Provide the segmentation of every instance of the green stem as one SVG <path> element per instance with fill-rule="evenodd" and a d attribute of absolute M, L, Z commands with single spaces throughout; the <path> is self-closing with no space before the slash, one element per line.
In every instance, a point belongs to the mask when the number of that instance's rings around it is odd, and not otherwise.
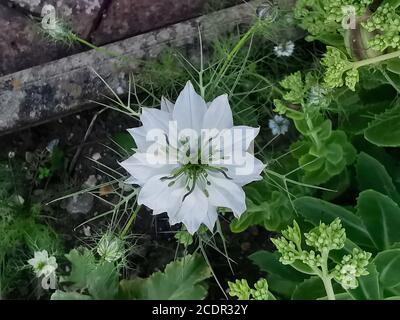
<path fill-rule="evenodd" d="M 79 42 L 84 45 L 99 52 L 103 53 L 109 56 L 117 58 L 123 60 L 129 60 L 121 54 L 113 51 L 111 51 L 102 47 L 99 47 L 93 44 L 86 40 L 81 38 L 78 36 L 74 34 L 73 33 L 72 37 L 75 41 Z"/>
<path fill-rule="evenodd" d="M 382 62 L 388 60 L 400 57 L 400 51 L 395 51 L 397 52 L 394 52 L 382 55 L 377 57 L 371 58 L 356 62 L 354 62 L 350 65 L 353 66 L 350 68 L 355 68 L 357 69 L 361 67 L 365 66 Z"/>
<path fill-rule="evenodd" d="M 314 131 L 314 127 L 312 121 L 309 117 L 307 113 L 305 113 L 305 117 L 306 123 L 310 132 L 310 135 L 312 139 L 318 150 L 320 149 L 321 144 L 317 134 Z"/>
<path fill-rule="evenodd" d="M 220 72 L 218 74 L 217 80 L 213 81 L 213 88 L 216 88 L 221 79 L 223 78 L 225 74 L 229 67 L 232 60 L 250 37 L 251 37 L 259 26 L 257 22 L 244 34 L 235 46 L 229 53 L 224 63 L 221 68 Z"/>
<path fill-rule="evenodd" d="M 137 207 L 131 215 L 128 221 L 125 226 L 120 235 L 120 238 L 123 239 L 126 235 L 130 228 L 132 224 L 135 220 L 138 212 L 140 210 L 141 206 L 137 206 Z"/>
<path fill-rule="evenodd" d="M 325 289 L 327 294 L 328 300 L 336 300 L 332 285 L 331 280 L 328 276 L 328 278 L 323 278 L 325 277 L 321 278 L 323 282 L 324 286 Z"/>
<path fill-rule="evenodd" d="M 323 253 L 322 251 L 322 260 L 323 262 L 321 267 L 322 271 L 321 278 L 322 280 L 327 294 L 328 300 L 336 300 L 335 295 L 332 284 L 328 269 L 328 258 L 329 252 L 324 251 Z"/>

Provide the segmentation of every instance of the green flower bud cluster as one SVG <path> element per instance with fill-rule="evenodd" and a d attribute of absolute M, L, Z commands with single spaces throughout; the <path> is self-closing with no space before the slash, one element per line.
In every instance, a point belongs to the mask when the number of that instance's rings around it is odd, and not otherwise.
<path fill-rule="evenodd" d="M 369 259 L 371 258 L 371 253 L 366 252 L 361 250 L 355 247 L 351 255 L 345 255 L 342 259 L 341 263 L 336 266 L 334 272 L 334 278 L 337 282 L 341 284 L 344 289 L 353 289 L 358 287 L 358 282 L 357 277 L 368 274 L 368 271 L 366 269 L 369 263 Z"/>
<path fill-rule="evenodd" d="M 350 7 L 354 8 L 354 13 L 355 11 L 356 16 L 362 16 L 366 11 L 369 5 L 372 4 L 373 0 L 331 0 L 329 1 L 324 1 L 324 9 L 327 14 L 327 21 L 330 22 L 335 21 L 333 22 L 341 23 L 343 19 L 345 14 L 343 11 L 344 8 Z"/>
<path fill-rule="evenodd" d="M 331 100 L 329 96 L 329 89 L 322 84 L 319 84 L 318 78 L 312 73 L 307 73 L 304 77 L 299 71 L 288 76 L 279 83 L 286 91 L 283 96 L 285 101 L 296 105 L 300 105 L 304 108 L 310 106 L 309 111 L 312 112 L 318 111 L 318 109 L 326 107 L 330 104 Z M 276 99 L 274 103 L 276 107 L 274 111 L 280 114 L 284 114 L 293 119 L 299 119 L 299 112 L 288 107 L 282 100 Z"/>
<path fill-rule="evenodd" d="M 338 49 L 333 47 L 328 47 L 327 52 L 322 60 L 322 64 L 325 68 L 325 72 L 324 79 L 326 86 L 331 89 L 341 87 L 345 84 L 353 91 L 355 91 L 355 87 L 359 80 L 359 74 L 357 68 L 353 68 L 353 63 L 349 61 L 346 55 Z"/>
<path fill-rule="evenodd" d="M 309 250 L 311 251 L 303 251 L 300 257 L 301 261 L 312 268 L 321 267 L 323 263 L 323 259 L 321 255 L 321 254 L 316 253 L 314 250 Z"/>
<path fill-rule="evenodd" d="M 268 290 L 268 284 L 266 279 L 260 279 L 254 284 L 255 289 L 252 289 L 252 293 L 254 300 L 270 300 L 270 294 Z"/>
<path fill-rule="evenodd" d="M 301 251 L 300 253 L 297 248 L 295 243 L 291 241 L 289 241 L 284 237 L 279 237 L 281 238 L 271 239 L 271 240 L 274 244 L 278 250 L 280 252 L 281 256 L 279 260 L 282 264 L 287 265 L 294 263 L 296 260 L 300 259 L 301 255 Z"/>
<path fill-rule="evenodd" d="M 290 264 L 298 270 L 303 270 L 308 274 L 314 274 L 321 278 L 323 282 L 329 298 L 334 299 L 331 279 L 335 279 L 339 283 L 346 289 L 356 288 L 358 285 L 358 277 L 368 274 L 367 268 L 371 254 L 356 248 L 353 251 L 351 255 L 345 255 L 340 263 L 335 265 L 331 270 L 328 266 L 329 252 L 333 250 L 339 250 L 344 247 L 346 239 L 346 233 L 339 218 L 337 218 L 330 224 L 321 223 L 309 232 L 304 234 L 305 242 L 310 249 L 302 249 L 301 242 L 301 234 L 300 229 L 297 223 L 282 232 L 283 236 L 277 239 L 271 239 L 281 255 L 280 262 L 283 264 Z M 300 260 L 309 270 L 296 264 L 296 260 Z"/>
<path fill-rule="evenodd" d="M 251 289 L 246 279 L 238 280 L 234 282 L 228 282 L 229 288 L 229 295 L 232 297 L 236 297 L 240 300 L 275 300 L 274 296 L 268 291 L 268 284 L 266 279 L 261 279 L 257 281 L 254 285 L 254 289 Z"/>
<path fill-rule="evenodd" d="M 288 76 L 280 82 L 280 84 L 284 89 L 288 90 L 288 92 L 284 94 L 283 98 L 287 101 L 289 102 L 296 103 L 301 103 L 304 99 L 306 89 L 304 84 L 303 81 L 301 72 L 300 71 L 295 73 Z"/>
<path fill-rule="evenodd" d="M 337 34 L 342 31 L 342 22 L 347 14 L 345 9 L 349 7 L 354 8 L 354 12 L 357 17 L 363 16 L 366 12 L 369 5 L 372 4 L 373 0 L 332 0 L 328 1 L 312 0 L 300 0 L 296 2 L 295 17 L 301 20 L 301 26 L 307 30 L 312 35 L 308 37 L 308 40 L 314 40 L 320 38 L 325 38 L 324 35 L 331 34 Z"/>
<path fill-rule="evenodd" d="M 251 289 L 246 279 L 241 279 L 243 280 L 236 280 L 233 284 L 232 282 L 228 282 L 229 288 L 229 294 L 232 298 L 236 296 L 239 300 L 249 300 L 250 298 L 251 293 Z"/>
<path fill-rule="evenodd" d="M 386 3 L 378 8 L 369 20 L 361 25 L 369 32 L 379 33 L 375 37 L 370 40 L 369 43 L 372 48 L 376 50 L 383 51 L 389 48 L 397 49 L 400 48 L 400 15 L 396 12 L 396 8 L 390 4 Z"/>
<path fill-rule="evenodd" d="M 308 233 L 305 234 L 305 241 L 307 245 L 316 248 L 320 252 L 328 252 L 332 250 L 338 250 L 344 247 L 346 236 L 345 229 L 342 227 L 340 219 L 337 218 L 329 225 L 322 223 L 317 227 L 313 229 Z"/>
<path fill-rule="evenodd" d="M 336 23 L 334 26 L 326 23 L 326 13 L 321 5 L 321 0 L 298 0 L 294 12 L 295 18 L 301 21 L 300 25 L 309 32 L 312 36 L 307 37 L 307 40 L 314 41 L 316 36 L 321 34 L 335 32 L 337 28 Z"/>

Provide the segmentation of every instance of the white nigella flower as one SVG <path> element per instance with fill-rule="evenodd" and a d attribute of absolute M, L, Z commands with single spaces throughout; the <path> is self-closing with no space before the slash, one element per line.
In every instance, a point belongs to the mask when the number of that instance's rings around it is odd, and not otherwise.
<path fill-rule="evenodd" d="M 277 136 L 278 135 L 283 135 L 288 132 L 289 127 L 290 123 L 289 120 L 279 115 L 275 115 L 274 118 L 269 120 L 269 127 L 271 130 L 273 135 Z"/>
<path fill-rule="evenodd" d="M 54 256 L 49 256 L 47 250 L 42 250 L 44 251 L 38 251 L 34 253 L 34 258 L 33 258 L 27 261 L 33 268 L 33 270 L 38 278 L 42 276 L 47 277 L 48 277 L 55 273 L 56 269 L 57 269 L 58 265 Z"/>
<path fill-rule="evenodd" d="M 278 45 L 274 47 L 274 51 L 277 57 L 289 57 L 293 54 L 295 47 L 295 43 L 294 45 L 293 41 L 287 41 L 287 42 L 279 44 Z"/>
<path fill-rule="evenodd" d="M 154 215 L 167 212 L 171 225 L 182 222 L 191 234 L 195 233 L 202 223 L 212 230 L 217 219 L 217 207 L 229 208 L 237 218 L 246 210 L 245 195 L 242 186 L 261 178 L 260 174 L 264 168 L 264 164 L 248 152 L 252 142 L 260 129 L 243 126 L 234 126 L 232 114 L 227 95 L 220 96 L 208 104 L 196 92 L 189 81 L 174 104 L 163 98 L 161 104 L 161 110 L 144 108 L 141 117 L 142 127 L 128 130 L 135 140 L 137 147 L 136 153 L 121 164 L 132 176 L 127 182 L 141 187 L 138 197 L 138 203 L 152 209 Z M 150 142 L 149 136 L 158 136 L 157 143 Z"/>

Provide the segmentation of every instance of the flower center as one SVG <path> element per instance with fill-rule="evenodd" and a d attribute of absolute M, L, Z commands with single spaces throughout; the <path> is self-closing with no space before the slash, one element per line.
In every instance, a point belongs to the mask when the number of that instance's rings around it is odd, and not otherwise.
<path fill-rule="evenodd" d="M 185 189 L 186 187 L 187 192 L 184 196 L 182 202 L 193 192 L 196 186 L 200 188 L 207 197 L 210 197 L 207 188 L 211 183 L 208 178 L 209 172 L 218 172 L 224 175 L 225 178 L 232 180 L 226 173 L 227 169 L 222 167 L 214 167 L 209 165 L 201 164 L 195 164 L 189 163 L 172 171 L 171 175 L 167 176 L 161 178 L 162 181 L 166 181 L 170 180 L 168 186 L 171 187 L 180 179 L 184 179 Z"/>

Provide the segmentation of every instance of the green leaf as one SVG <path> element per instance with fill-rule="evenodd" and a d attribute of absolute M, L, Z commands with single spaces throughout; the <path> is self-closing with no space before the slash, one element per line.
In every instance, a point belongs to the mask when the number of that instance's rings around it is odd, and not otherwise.
<path fill-rule="evenodd" d="M 112 140 L 123 150 L 129 153 L 130 154 L 132 150 L 132 149 L 136 147 L 135 143 L 132 137 L 129 133 L 125 132 L 118 132 L 120 133 L 116 133 L 112 136 Z"/>
<path fill-rule="evenodd" d="M 248 195 L 246 200 L 247 208 L 246 212 L 238 219 L 232 220 L 230 227 L 233 233 L 239 233 L 254 225 L 259 225 L 270 231 L 278 231 L 287 226 L 293 219 L 293 209 L 287 196 L 284 192 L 275 191 L 269 192 L 265 183 L 259 183 L 247 188 L 246 189 Z"/>
<path fill-rule="evenodd" d="M 400 285 L 400 249 L 389 249 L 391 250 L 386 250 L 379 253 L 377 255 L 372 262 L 376 265 L 377 270 L 379 273 L 379 280 L 383 287 L 388 288 L 393 288 Z"/>
<path fill-rule="evenodd" d="M 211 274 L 210 269 L 204 260 L 202 256 L 196 255 L 194 256 L 188 255 L 183 258 L 167 265 L 164 272 L 156 272 L 146 279 L 139 279 L 128 280 L 121 282 L 121 294 L 126 299 L 161 300 L 197 300 L 204 299 L 207 294 L 207 289 L 202 283 L 205 279 L 209 278 Z"/>
<path fill-rule="evenodd" d="M 71 282 L 74 288 L 83 289 L 87 288 L 88 284 L 87 280 L 88 276 L 96 267 L 96 263 L 95 258 L 93 254 L 90 250 L 86 249 L 82 252 L 78 251 L 77 249 L 73 249 L 67 255 L 66 253 L 66 258 L 70 261 L 71 265 L 71 271 L 69 276 L 65 277 L 65 282 Z"/>
<path fill-rule="evenodd" d="M 379 300 L 383 298 L 382 293 L 379 282 L 379 275 L 375 266 L 372 262 L 367 268 L 369 274 L 359 277 L 358 280 L 359 285 L 356 289 L 346 290 L 355 300 Z"/>
<path fill-rule="evenodd" d="M 365 131 L 364 135 L 367 140 L 376 145 L 384 147 L 400 147 L 400 114 L 389 117 L 385 117 L 385 119 L 377 119 L 371 122 L 368 127 Z"/>
<path fill-rule="evenodd" d="M 117 267 L 112 263 L 108 262 L 104 262 L 91 271 L 87 277 L 88 289 L 91 296 L 95 299 L 103 300 L 107 300 L 114 299 L 118 293 L 119 281 L 119 275 L 117 271 Z"/>
<path fill-rule="evenodd" d="M 388 71 L 398 74 L 400 74 L 400 59 L 393 59 L 388 61 L 387 60 L 386 66 Z"/>
<path fill-rule="evenodd" d="M 298 283 L 288 279 L 283 278 L 275 274 L 271 274 L 267 276 L 267 278 L 268 282 L 270 291 L 275 293 L 285 299 L 290 299 Z"/>
<path fill-rule="evenodd" d="M 294 203 L 298 213 L 315 226 L 319 225 L 320 221 L 327 224 L 331 223 L 334 219 L 338 217 L 341 219 L 343 226 L 346 230 L 347 237 L 357 244 L 366 248 L 374 248 L 366 228 L 364 227 L 360 218 L 351 212 L 340 206 L 312 197 L 302 197 L 295 200 Z"/>
<path fill-rule="evenodd" d="M 398 203 L 400 203 L 400 196 L 393 182 L 391 177 L 386 170 L 386 168 L 378 161 L 374 158 L 363 152 L 361 152 L 358 157 L 356 167 L 357 179 L 360 191 L 363 191 L 368 189 L 372 189 L 379 192 L 384 194 L 390 197 Z"/>
<path fill-rule="evenodd" d="M 317 300 L 325 298 L 327 294 L 322 281 L 319 277 L 315 276 L 310 278 L 303 281 L 302 283 L 298 284 L 292 295 L 292 300 Z M 340 285 L 336 283 L 332 283 L 335 294 L 343 293 L 344 291 Z"/>
<path fill-rule="evenodd" d="M 56 290 L 51 296 L 50 300 L 92 300 L 92 297 L 91 297 L 87 295 L 81 294 L 77 292 L 65 292 L 60 290 Z"/>
<path fill-rule="evenodd" d="M 368 190 L 361 193 L 358 198 L 357 211 L 370 235 L 375 247 L 381 250 L 389 249 L 393 244 L 400 241 L 400 208 L 394 201 L 385 195 L 373 190 Z"/>
<path fill-rule="evenodd" d="M 295 290 L 294 291 L 291 299 L 294 300 L 315 300 L 322 297 L 326 296 L 326 292 L 322 281 L 320 278 L 315 276 L 305 280 L 301 283 L 297 285 Z"/>

